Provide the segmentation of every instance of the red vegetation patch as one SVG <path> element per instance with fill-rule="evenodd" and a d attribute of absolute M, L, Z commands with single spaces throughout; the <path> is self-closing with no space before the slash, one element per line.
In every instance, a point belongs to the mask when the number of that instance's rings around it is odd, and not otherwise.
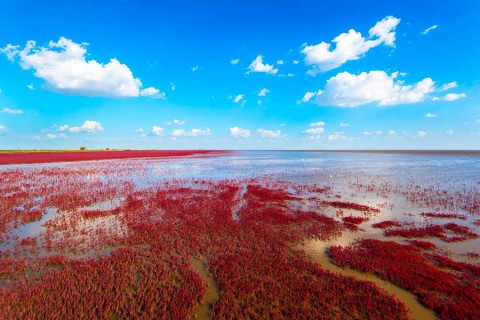
<path fill-rule="evenodd" d="M 272 248 L 259 251 L 240 249 L 228 254 L 219 255 L 209 261 L 209 265 L 218 283 L 221 293 L 221 298 L 213 306 L 213 317 L 217 319 L 261 319 L 265 318 L 274 319 L 339 319 L 348 318 L 371 319 L 408 319 L 404 305 L 394 298 L 387 296 L 372 283 L 355 280 L 354 278 L 339 276 L 323 270 L 317 265 L 309 261 L 299 252 L 287 254 L 284 250 Z"/>
<path fill-rule="evenodd" d="M 82 318 L 93 319 L 126 318 L 156 318 L 160 315 L 165 319 L 191 319 L 193 307 L 199 303 L 206 289 L 200 276 L 189 268 L 188 264 L 172 257 L 168 258 L 157 252 L 135 251 L 131 249 L 123 249 L 115 252 L 110 256 L 96 260 L 74 261 L 64 266 L 62 270 L 49 273 L 29 283 L 22 283 L 14 290 L 0 290 L 0 307 L 3 317 L 11 319 L 22 319 L 45 318 L 60 319 L 67 318 L 78 319 Z"/>
<path fill-rule="evenodd" d="M 353 216 L 347 216 L 342 218 L 343 221 L 346 222 L 354 224 L 360 224 L 364 222 L 369 220 L 369 219 L 365 217 Z"/>
<path fill-rule="evenodd" d="M 61 162 L 84 161 L 99 160 L 116 159 L 139 158 L 152 158 L 173 157 L 196 156 L 213 156 L 225 154 L 228 152 L 226 151 L 204 150 L 128 150 L 126 151 L 89 151 L 77 152 L 73 151 L 55 152 L 7 152 L 9 153 L 0 152 L 0 165 L 13 164 L 23 164 L 44 163 Z"/>
<path fill-rule="evenodd" d="M 392 229 L 388 229 L 384 231 L 385 236 L 389 237 L 392 236 L 398 236 L 406 238 L 430 238 L 435 237 L 440 239 L 446 242 L 458 242 L 478 238 L 478 235 L 470 230 L 470 228 L 453 223 L 449 223 L 443 226 L 439 225 L 429 225 L 422 227 L 417 227 L 413 226 L 405 228 Z"/>
<path fill-rule="evenodd" d="M 420 215 L 424 217 L 442 219 L 457 219 L 466 220 L 466 216 L 465 215 L 450 213 L 436 213 L 428 212 L 426 213 L 421 213 Z"/>
<path fill-rule="evenodd" d="M 408 245 L 402 245 L 395 242 L 387 242 L 369 239 L 359 241 L 353 245 L 346 247 L 335 246 L 330 248 L 330 255 L 338 266 L 355 268 L 365 272 L 372 273 L 386 280 L 394 283 L 416 294 L 424 305 L 436 311 L 442 319 L 473 319 L 477 317 L 480 309 L 480 293 L 478 283 L 478 266 L 455 262 L 447 258 L 436 256 L 430 258 L 434 265 L 425 257 L 421 253 L 418 248 Z M 476 276 L 476 280 L 472 283 Z"/>
<path fill-rule="evenodd" d="M 387 220 L 378 223 L 372 224 L 372 227 L 375 228 L 382 229 L 386 229 L 392 227 L 401 227 L 402 225 L 402 223 L 398 221 Z"/>
<path fill-rule="evenodd" d="M 414 246 L 419 248 L 427 250 L 431 250 L 436 249 L 436 245 L 432 243 L 427 241 L 415 240 L 409 240 L 409 243 Z"/>
<path fill-rule="evenodd" d="M 380 213 L 380 209 L 376 208 L 351 202 L 337 201 L 324 201 L 323 203 L 332 207 L 342 209 L 347 209 L 365 212 L 366 213 Z"/>
<path fill-rule="evenodd" d="M 400 229 L 389 229 L 384 232 L 386 236 L 398 236 L 408 238 L 426 238 L 431 237 L 446 238 L 445 230 L 442 226 L 438 225 L 430 225 L 423 227 L 411 227 Z"/>
<path fill-rule="evenodd" d="M 249 184 L 247 188 L 247 197 L 256 197 L 264 201 L 277 201 L 296 200 L 300 200 L 301 198 L 293 196 L 285 190 L 281 189 L 272 189 L 259 185 L 253 184 Z"/>

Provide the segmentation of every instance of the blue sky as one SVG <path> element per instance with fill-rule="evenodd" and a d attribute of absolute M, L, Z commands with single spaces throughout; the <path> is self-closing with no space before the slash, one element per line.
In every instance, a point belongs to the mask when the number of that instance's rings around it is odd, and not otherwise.
<path fill-rule="evenodd" d="M 478 149 L 480 145 L 480 18 L 480 2 L 475 0 L 453 1 L 364 1 L 361 7 L 357 1 L 227 1 L 45 1 L 1 0 L 0 6 L 0 149 L 43 149 L 87 147 L 91 148 L 220 149 Z"/>

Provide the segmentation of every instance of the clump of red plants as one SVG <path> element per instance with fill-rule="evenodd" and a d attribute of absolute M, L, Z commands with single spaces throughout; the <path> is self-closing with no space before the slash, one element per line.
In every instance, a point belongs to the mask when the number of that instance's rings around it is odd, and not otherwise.
<path fill-rule="evenodd" d="M 466 216 L 464 215 L 452 213 L 437 213 L 429 212 L 426 212 L 419 214 L 424 217 L 442 219 L 455 219 L 466 220 Z"/>
<path fill-rule="evenodd" d="M 410 245 L 404 245 L 394 242 L 388 242 L 371 239 L 364 239 L 346 247 L 334 246 L 330 248 L 329 253 L 336 264 L 342 267 L 354 268 L 366 272 L 375 274 L 383 279 L 390 281 L 416 294 L 424 305 L 436 311 L 442 319 L 473 319 L 477 317 L 480 309 L 480 288 L 479 275 L 480 267 L 465 263 L 460 263 L 436 254 L 422 254 L 421 249 Z"/>
<path fill-rule="evenodd" d="M 372 227 L 375 228 L 382 229 L 386 229 L 392 227 L 401 227 L 402 225 L 402 223 L 398 221 L 387 220 L 378 223 L 372 224 Z"/>

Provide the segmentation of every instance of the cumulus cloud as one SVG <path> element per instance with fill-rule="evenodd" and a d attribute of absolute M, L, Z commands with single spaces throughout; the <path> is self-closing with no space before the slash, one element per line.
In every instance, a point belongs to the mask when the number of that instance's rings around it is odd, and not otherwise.
<path fill-rule="evenodd" d="M 423 138 L 427 136 L 427 132 L 423 131 L 419 131 L 418 130 L 417 135 L 419 138 Z"/>
<path fill-rule="evenodd" d="M 446 94 L 443 98 L 443 100 L 448 101 L 454 101 L 459 99 L 464 98 L 467 96 L 465 93 L 458 93 L 460 94 L 454 93 L 448 93 L 450 94 Z"/>
<path fill-rule="evenodd" d="M 322 42 L 316 45 L 306 45 L 301 52 L 305 55 L 305 64 L 313 67 L 308 73 L 314 75 L 320 72 L 328 71 L 336 68 L 351 60 L 357 60 L 369 50 L 382 44 L 387 46 L 394 47 L 396 34 L 395 29 L 401 20 L 392 16 L 387 16 L 370 29 L 368 38 L 364 38 L 361 33 L 351 29 L 346 33 L 343 33 L 334 38 L 331 42 L 335 44 L 335 49 L 331 49 L 331 43 Z"/>
<path fill-rule="evenodd" d="M 7 108 L 3 108 L 3 109 L 0 113 L 5 113 L 15 115 L 19 114 L 23 114 L 24 111 L 20 109 L 13 109 Z"/>
<path fill-rule="evenodd" d="M 8 133 L 8 129 L 4 126 L 0 125 L 0 136 L 5 135 Z"/>
<path fill-rule="evenodd" d="M 323 121 L 317 121 L 319 122 L 310 123 L 309 126 L 312 127 L 320 127 L 325 125 L 326 123 Z"/>
<path fill-rule="evenodd" d="M 422 35 L 426 35 L 430 32 L 436 29 L 437 28 L 439 27 L 436 25 L 432 25 L 421 32 Z"/>
<path fill-rule="evenodd" d="M 57 139 L 61 138 L 63 139 L 67 137 L 66 135 L 62 133 L 60 134 L 55 134 L 49 133 L 45 136 L 49 139 Z"/>
<path fill-rule="evenodd" d="M 279 130 L 274 130 L 276 131 L 263 129 L 258 129 L 258 133 L 259 133 L 261 137 L 266 138 L 280 138 L 281 136 L 281 131 Z"/>
<path fill-rule="evenodd" d="M 161 127 L 157 126 L 153 126 L 150 133 L 151 136 L 160 136 L 163 132 L 165 130 Z"/>
<path fill-rule="evenodd" d="M 367 73 L 363 72 L 358 75 L 352 74 L 345 72 L 340 73 L 328 80 L 324 90 L 319 90 L 315 95 L 314 103 L 321 105 L 343 107 L 354 107 L 370 103 L 376 103 L 381 106 L 416 103 L 425 100 L 430 93 L 434 92 L 434 81 L 430 78 L 426 78 L 412 85 L 405 85 L 403 81 L 397 79 L 401 73 L 395 72 L 390 75 L 383 71 L 371 71 Z M 309 95 L 309 99 L 313 98 Z"/>
<path fill-rule="evenodd" d="M 338 125 L 341 127 L 348 127 L 349 125 L 349 123 L 343 122 Z"/>
<path fill-rule="evenodd" d="M 244 100 L 245 96 L 244 94 L 239 94 L 233 98 L 234 103 L 238 103 L 243 100 Z"/>
<path fill-rule="evenodd" d="M 56 131 L 63 132 L 79 133 L 83 132 L 84 133 L 92 134 L 100 132 L 104 130 L 100 122 L 90 120 L 86 120 L 81 126 L 77 126 L 71 127 L 68 125 L 63 125 L 58 127 Z"/>
<path fill-rule="evenodd" d="M 27 88 L 30 90 L 35 90 L 35 88 L 33 84 L 29 84 L 28 86 L 27 84 Z"/>
<path fill-rule="evenodd" d="M 429 118 L 435 118 L 436 116 L 436 114 L 428 113 L 424 115 L 426 116 L 424 117 Z"/>
<path fill-rule="evenodd" d="M 250 136 L 250 130 L 237 127 L 233 127 L 228 130 L 230 130 L 230 134 L 232 137 L 239 138 L 249 138 Z"/>
<path fill-rule="evenodd" d="M 259 97 L 265 97 L 270 91 L 269 89 L 265 88 L 264 88 L 260 90 L 258 94 Z"/>
<path fill-rule="evenodd" d="M 233 59 L 229 62 L 233 65 L 234 65 L 238 64 L 240 60 L 238 59 Z"/>
<path fill-rule="evenodd" d="M 389 130 L 388 133 L 389 136 L 396 136 L 397 134 L 397 132 L 393 130 Z"/>
<path fill-rule="evenodd" d="M 208 128 L 205 130 L 195 128 L 191 130 L 176 129 L 171 131 L 170 135 L 173 137 L 179 137 L 188 136 L 193 137 L 202 136 L 206 136 L 211 134 L 211 130 Z"/>
<path fill-rule="evenodd" d="M 450 89 L 455 88 L 458 86 L 456 81 L 452 81 L 454 82 L 447 83 L 441 86 L 439 90 L 440 91 L 446 91 Z"/>
<path fill-rule="evenodd" d="M 306 92 L 302 99 L 298 101 L 297 100 L 297 104 L 304 103 L 308 102 L 317 95 L 321 94 L 322 92 L 320 89 L 319 91 L 313 92 Z"/>
<path fill-rule="evenodd" d="M 140 92 L 140 96 L 150 97 L 154 99 L 164 99 L 166 98 L 166 94 L 163 92 L 159 92 L 161 91 L 153 87 L 147 87 L 149 88 L 142 89 Z"/>
<path fill-rule="evenodd" d="M 364 131 L 362 134 L 365 136 L 376 135 L 378 136 L 383 135 L 383 131 L 379 130 L 375 131 Z"/>
<path fill-rule="evenodd" d="M 250 64 L 248 68 L 249 72 L 261 72 L 269 74 L 274 74 L 278 73 L 278 69 L 274 68 L 274 66 L 269 64 L 263 63 L 263 56 L 259 55 L 258 55 L 254 61 Z"/>
<path fill-rule="evenodd" d="M 327 136 L 327 140 L 330 141 L 339 141 L 346 140 L 349 138 L 342 132 L 337 132 L 333 134 Z"/>
<path fill-rule="evenodd" d="M 325 130 L 324 128 L 320 127 L 316 127 L 314 128 L 310 128 L 303 131 L 304 134 L 320 134 L 324 132 Z"/>
<path fill-rule="evenodd" d="M 181 120 L 175 119 L 170 122 L 165 122 L 165 125 L 180 125 L 180 126 L 185 124 L 189 121 L 187 120 Z"/>
<path fill-rule="evenodd" d="M 61 37 L 57 42 L 51 41 L 46 46 L 37 46 L 34 40 L 28 41 L 23 49 L 19 46 L 9 44 L 0 50 L 12 61 L 18 61 L 21 67 L 26 70 L 32 69 L 36 77 L 45 80 L 46 88 L 64 94 L 98 97 L 109 97 L 120 98 L 144 96 L 155 97 L 163 97 L 158 89 L 151 87 L 142 90 L 142 80 L 133 76 L 132 72 L 128 66 L 120 63 L 117 59 L 113 58 L 106 64 L 86 59 L 88 43 L 76 43 L 69 39 Z"/>

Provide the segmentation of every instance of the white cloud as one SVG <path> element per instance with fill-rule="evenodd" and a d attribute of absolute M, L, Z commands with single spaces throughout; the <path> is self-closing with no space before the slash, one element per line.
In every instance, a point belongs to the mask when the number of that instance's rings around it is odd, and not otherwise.
<path fill-rule="evenodd" d="M 349 125 L 349 123 L 343 122 L 338 125 L 341 127 L 348 127 Z"/>
<path fill-rule="evenodd" d="M 430 32 L 439 27 L 436 25 L 432 25 L 421 32 L 422 35 L 426 35 Z"/>
<path fill-rule="evenodd" d="M 388 135 L 392 136 L 396 136 L 397 135 L 396 131 L 392 130 L 389 130 L 388 133 Z"/>
<path fill-rule="evenodd" d="M 56 131 L 62 132 L 67 131 L 68 131 L 69 127 L 70 129 L 69 125 L 61 125 L 63 126 L 59 126 Z"/>
<path fill-rule="evenodd" d="M 258 133 L 259 133 L 261 137 L 266 138 L 277 138 L 281 137 L 281 131 L 279 130 L 274 130 L 276 131 L 263 129 L 258 129 Z"/>
<path fill-rule="evenodd" d="M 317 134 L 317 135 L 322 133 L 326 130 L 324 128 L 320 127 L 316 127 L 314 128 L 310 128 L 303 131 L 304 134 Z"/>
<path fill-rule="evenodd" d="M 450 89 L 455 88 L 458 86 L 456 81 L 455 81 L 448 83 L 441 86 L 439 90 L 440 91 L 445 91 Z"/>
<path fill-rule="evenodd" d="M 234 103 L 238 103 L 245 98 L 245 95 L 243 94 L 237 94 L 239 95 L 235 96 L 234 100 L 233 98 Z"/>
<path fill-rule="evenodd" d="M 399 73 L 395 72 L 390 75 L 383 71 L 371 71 L 367 73 L 363 72 L 358 75 L 351 74 L 347 72 L 340 73 L 328 80 L 325 89 L 317 92 L 314 102 L 319 105 L 335 106 L 340 107 L 354 107 L 365 104 L 372 103 L 376 103 L 381 106 L 416 103 L 425 100 L 428 96 L 428 94 L 434 91 L 434 81 L 430 78 L 426 78 L 415 84 L 411 85 L 405 85 L 402 80 L 397 80 Z"/>
<path fill-rule="evenodd" d="M 233 59 L 229 62 L 233 65 L 234 65 L 238 64 L 240 60 L 238 59 Z"/>
<path fill-rule="evenodd" d="M 239 138 L 249 138 L 250 136 L 250 130 L 237 127 L 233 127 L 228 130 L 230 130 L 230 134 L 232 137 Z"/>
<path fill-rule="evenodd" d="M 314 92 L 306 92 L 302 99 L 299 101 L 297 101 L 297 104 L 309 102 L 312 98 L 323 93 L 323 91 L 321 90 Z"/>
<path fill-rule="evenodd" d="M 186 135 L 186 131 L 182 129 L 175 129 L 169 134 L 174 137 L 179 137 L 184 136 Z"/>
<path fill-rule="evenodd" d="M 211 133 L 211 131 L 208 127 L 206 130 L 196 129 L 192 129 L 189 134 L 191 136 L 203 136 L 210 135 Z"/>
<path fill-rule="evenodd" d="M 339 132 L 339 133 L 332 134 L 327 136 L 327 140 L 330 141 L 339 141 L 346 140 L 349 138 L 343 134 Z"/>
<path fill-rule="evenodd" d="M 365 136 L 376 135 L 378 136 L 383 135 L 383 131 L 379 130 L 375 131 L 365 131 L 361 133 Z"/>
<path fill-rule="evenodd" d="M 297 60 L 293 60 L 293 64 L 296 64 L 294 65 L 299 64 L 299 61 Z"/>
<path fill-rule="evenodd" d="M 8 129 L 4 126 L 0 125 L 0 136 L 5 135 L 8 133 Z"/>
<path fill-rule="evenodd" d="M 168 125 L 180 125 L 180 126 L 185 124 L 189 121 L 187 120 L 181 120 L 175 119 L 170 122 L 166 122 L 163 124 Z"/>
<path fill-rule="evenodd" d="M 136 133 L 143 133 L 146 131 L 142 128 L 140 128 L 134 131 Z"/>
<path fill-rule="evenodd" d="M 284 65 L 285 64 L 284 60 L 277 60 L 277 64 L 280 65 Z"/>
<path fill-rule="evenodd" d="M 417 135 L 419 138 L 423 138 L 427 136 L 427 132 L 423 131 L 419 131 L 418 130 Z"/>
<path fill-rule="evenodd" d="M 189 131 L 188 130 L 178 129 L 172 130 L 170 134 L 172 137 L 176 137 L 189 136 L 193 137 L 210 135 L 211 133 L 211 131 L 208 127 L 206 130 L 196 129 L 196 128 Z"/>
<path fill-rule="evenodd" d="M 92 134 L 100 132 L 104 130 L 101 124 L 102 123 L 96 122 L 98 121 L 87 120 L 80 126 L 74 127 L 70 127 L 67 125 L 65 125 L 58 128 L 64 130 L 56 130 L 59 131 L 65 131 L 67 130 L 72 133 L 81 133 L 81 132 L 85 133 Z"/>
<path fill-rule="evenodd" d="M 305 64 L 314 67 L 308 73 L 312 75 L 334 69 L 351 60 L 357 60 L 370 49 L 383 44 L 391 47 L 395 47 L 395 30 L 401 19 L 389 16 L 376 23 L 376 25 L 369 30 L 369 38 L 364 38 L 361 33 L 351 29 L 347 33 L 343 33 L 334 38 L 332 41 L 335 45 L 335 49 L 331 50 L 331 44 L 324 42 L 314 45 L 306 45 L 301 52 L 305 54 Z"/>
<path fill-rule="evenodd" d="M 161 91 L 153 87 L 147 87 L 149 88 L 142 89 L 140 92 L 140 96 L 150 97 L 154 99 L 164 99 L 166 98 L 166 94 L 163 92 L 159 92 Z"/>
<path fill-rule="evenodd" d="M 259 97 L 265 97 L 270 91 L 269 89 L 265 88 L 264 88 L 260 90 L 258 94 Z"/>
<path fill-rule="evenodd" d="M 252 62 L 248 68 L 249 72 L 261 72 L 269 74 L 274 74 L 278 73 L 278 69 L 274 68 L 274 66 L 273 65 L 265 64 L 263 62 L 263 56 L 259 55 L 258 55 L 254 61 Z"/>
<path fill-rule="evenodd" d="M 35 88 L 33 84 L 29 84 L 28 86 L 27 84 L 27 88 L 30 90 L 35 90 Z"/>
<path fill-rule="evenodd" d="M 195 66 L 191 68 L 192 72 L 195 72 L 199 70 L 199 66 Z"/>
<path fill-rule="evenodd" d="M 18 46 L 8 45 L 0 51 L 13 61 L 18 60 L 21 67 L 26 70 L 33 69 L 35 76 L 44 80 L 47 88 L 60 93 L 74 95 L 108 97 L 122 98 L 129 97 L 137 97 L 145 93 L 152 93 L 151 87 L 141 90 L 142 84 L 139 78 L 135 78 L 127 65 L 121 63 L 113 57 L 107 64 L 100 63 L 94 60 L 86 60 L 88 43 L 76 43 L 71 40 L 62 37 L 56 42 L 51 41 L 45 46 L 37 46 L 34 40 L 28 41 L 23 49 Z"/>
<path fill-rule="evenodd" d="M 450 94 L 446 94 L 443 98 L 443 100 L 448 101 L 454 101 L 463 98 L 465 98 L 467 95 L 464 93 L 456 94 L 458 93 L 448 93 Z"/>
<path fill-rule="evenodd" d="M 172 82 L 170 83 L 171 89 L 171 91 L 175 91 L 176 89 L 176 85 Z"/>
<path fill-rule="evenodd" d="M 153 126 L 150 133 L 151 136 L 159 136 L 163 133 L 164 129 L 158 126 Z"/>
<path fill-rule="evenodd" d="M 20 109 L 13 109 L 7 108 L 3 108 L 3 109 L 0 113 L 14 114 L 23 114 L 24 111 Z"/>
<path fill-rule="evenodd" d="M 312 127 L 321 127 L 325 125 L 326 123 L 322 121 L 317 121 L 319 122 L 310 123 L 309 126 Z"/>
<path fill-rule="evenodd" d="M 424 115 L 426 116 L 424 117 L 429 118 L 435 118 L 436 116 L 436 114 L 428 113 Z"/>
<path fill-rule="evenodd" d="M 57 135 L 55 134 L 49 133 L 45 136 L 49 139 L 53 139 L 66 138 L 66 135 L 62 133 Z"/>
<path fill-rule="evenodd" d="M 450 136 L 454 135 L 454 131 L 452 130 L 447 130 L 446 133 L 446 135 Z"/>

